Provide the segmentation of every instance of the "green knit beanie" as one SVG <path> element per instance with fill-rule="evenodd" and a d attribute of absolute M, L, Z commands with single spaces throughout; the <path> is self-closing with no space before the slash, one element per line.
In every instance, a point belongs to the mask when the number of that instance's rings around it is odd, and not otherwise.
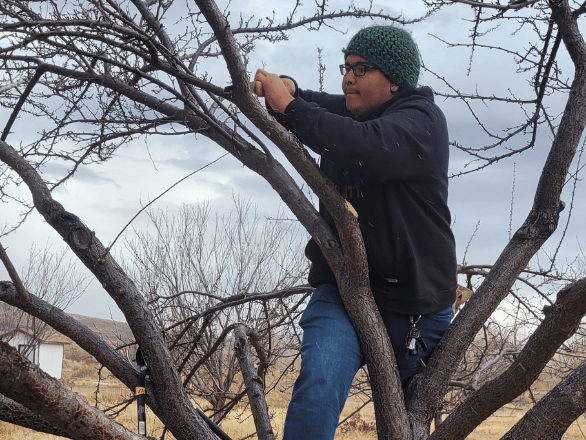
<path fill-rule="evenodd" d="M 417 47 L 409 33 L 404 30 L 391 26 L 372 26 L 361 30 L 353 37 L 347 47 L 343 51 L 346 57 L 351 54 L 355 54 L 369 61 L 377 67 L 394 83 L 403 88 L 407 84 L 416 87 L 420 71 L 420 60 Z"/>

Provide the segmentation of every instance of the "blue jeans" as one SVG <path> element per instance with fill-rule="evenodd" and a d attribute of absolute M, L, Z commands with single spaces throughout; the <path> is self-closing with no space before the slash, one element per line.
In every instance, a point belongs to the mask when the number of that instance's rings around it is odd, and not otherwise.
<path fill-rule="evenodd" d="M 334 438 L 340 415 L 345 403 L 351 384 L 356 373 L 365 362 L 357 335 L 345 309 L 337 288 L 331 285 L 323 285 L 315 290 L 299 324 L 304 331 L 301 349 L 301 371 L 295 383 L 285 422 L 283 440 L 330 440 Z M 404 388 L 418 371 L 421 361 L 426 361 L 434 350 L 451 321 L 453 308 L 449 307 L 435 314 L 423 315 L 416 326 L 427 344 L 427 352 L 419 348 L 417 355 L 409 356 L 405 344 L 405 339 L 411 327 L 410 316 L 387 311 L 381 311 L 381 316 L 389 334 L 396 358 L 402 383 Z"/>

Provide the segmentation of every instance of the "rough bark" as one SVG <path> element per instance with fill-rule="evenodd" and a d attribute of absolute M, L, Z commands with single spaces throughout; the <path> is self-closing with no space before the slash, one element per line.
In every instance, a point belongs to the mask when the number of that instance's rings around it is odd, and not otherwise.
<path fill-rule="evenodd" d="M 150 44 L 158 37 L 166 50 L 152 58 L 152 66 L 180 80 L 181 92 L 165 89 L 186 105 L 183 110 L 127 84 L 91 71 L 77 71 L 45 64 L 36 58 L 41 71 L 78 79 L 85 84 L 94 83 L 134 100 L 210 138 L 268 181 L 319 244 L 336 274 L 344 301 L 361 339 L 372 377 L 380 438 L 425 439 L 438 403 L 443 399 L 448 380 L 480 327 L 508 293 L 510 288 L 530 259 L 556 228 L 560 209 L 560 191 L 584 127 L 584 45 L 567 1 L 550 0 L 554 19 L 576 67 L 576 75 L 560 127 L 556 135 L 537 190 L 533 207 L 525 222 L 505 249 L 485 281 L 450 329 L 426 369 L 414 383 L 414 396 L 408 404 L 409 420 L 405 410 L 392 350 L 368 286 L 368 273 L 362 240 L 355 220 L 346 208 L 345 202 L 321 174 L 314 162 L 292 136 L 275 123 L 249 94 L 246 73 L 240 61 L 240 54 L 224 16 L 211 1 L 199 0 L 198 4 L 216 33 L 233 80 L 234 92 L 232 96 L 197 78 L 174 62 L 172 48 L 163 28 L 139 1 L 135 0 L 135 4 L 151 28 L 158 29 Z M 21 175 L 31 190 L 37 208 L 91 270 L 124 312 L 151 367 L 157 372 L 154 376 L 158 391 L 170 399 L 157 414 L 177 438 L 186 438 L 190 428 L 200 423 L 189 408 L 186 416 L 182 411 L 190 405 L 183 395 L 162 340 L 145 304 L 129 279 L 109 256 L 105 257 L 104 248 L 82 222 L 53 200 L 37 175 L 25 166 L 26 162 L 4 144 L 0 142 L 0 157 Z M 341 245 L 286 171 L 269 153 L 260 151 L 225 126 L 197 112 L 192 99 L 191 85 L 234 101 L 253 122 L 278 145 L 333 215 L 342 241 Z M 492 405 L 505 401 L 522 387 L 514 379 L 527 364 L 524 359 L 541 339 L 547 341 L 538 359 L 540 364 L 567 333 L 568 328 L 554 329 L 560 319 L 555 308 L 522 353 L 520 359 L 493 385 L 507 391 L 494 393 Z M 476 425 L 482 416 L 464 417 L 476 408 L 473 400 L 485 402 L 483 389 L 454 413 L 454 420 L 464 419 L 465 431 Z M 94 349 L 110 370 L 121 362 L 118 358 L 101 347 Z M 119 364 L 116 375 L 127 384 L 132 384 L 136 378 L 126 365 Z M 568 421 L 564 418 L 549 419 L 559 432 Z M 54 321 L 53 312 L 41 311 L 37 316 Z M 555 306 L 562 310 L 570 307 L 561 296 Z M 540 367 L 532 365 L 524 387 Z M 525 423 L 519 432 L 528 432 L 529 424 Z M 68 322 L 63 324 L 66 332 L 72 324 Z M 146 76 L 136 68 L 133 74 Z M 465 2 L 480 7 L 480 2 Z M 535 2 L 518 3 L 524 7 Z M 89 347 L 92 336 L 84 342 Z M 433 436 L 441 436 L 441 428 Z"/>
<path fill-rule="evenodd" d="M 111 255 L 106 256 L 106 249 L 97 238 L 77 216 L 65 210 L 63 206 L 53 199 L 48 188 L 35 170 L 9 145 L 0 140 L 0 159 L 21 177 L 31 192 L 35 208 L 60 235 L 78 257 L 102 284 L 124 314 L 129 325 L 152 373 L 151 377 L 159 395 L 164 395 L 166 399 L 161 399 L 161 420 L 178 440 L 197 438 L 213 440 L 214 435 L 198 414 L 194 406 L 190 402 L 177 372 L 173 367 L 174 363 L 161 333 L 141 294 Z"/>
<path fill-rule="evenodd" d="M 0 300 L 21 310 L 41 320 L 63 335 L 69 338 L 103 365 L 129 389 L 134 390 L 138 384 L 138 374 L 125 358 L 86 326 L 72 318 L 60 309 L 29 293 L 30 302 L 23 304 L 13 284 L 5 281 L 0 281 Z M 155 390 L 150 382 L 147 385 L 147 403 L 154 413 L 161 419 L 164 415 L 155 398 Z"/>
<path fill-rule="evenodd" d="M 582 318 L 586 313 L 586 279 L 582 279 L 559 292 L 556 302 L 546 313 L 546 317 L 538 328 L 531 336 L 523 349 L 510 367 L 495 379 L 488 382 L 462 403 L 434 432 L 433 440 L 452 440 L 465 439 L 478 425 L 495 411 L 511 401 L 529 388 L 558 349 L 575 331 L 578 327 Z"/>
<path fill-rule="evenodd" d="M 586 411 L 586 363 L 583 363 L 545 396 L 530 410 L 526 414 L 501 440 L 547 440 L 560 439 L 572 423 Z"/>
<path fill-rule="evenodd" d="M 0 341 L 0 393 L 9 398 L 25 406 L 54 426 L 69 434 L 71 438 L 78 440 L 144 440 L 143 436 L 133 433 L 109 418 L 101 411 L 93 407 L 83 400 L 80 396 L 64 387 L 56 380 L 26 359 L 6 343 Z"/>
<path fill-rule="evenodd" d="M 272 429 L 268 412 L 268 408 L 264 394 L 262 379 L 258 376 L 253 364 L 251 351 L 244 325 L 240 324 L 234 328 L 235 342 L 235 349 L 244 381 L 256 429 L 256 432 L 259 440 L 274 440 L 275 436 Z"/>
<path fill-rule="evenodd" d="M 454 372 L 477 332 L 507 294 L 520 273 L 557 227 L 560 212 L 563 207 L 560 196 L 571 163 L 575 155 L 586 121 L 586 90 L 584 65 L 586 49 L 576 23 L 572 18 L 567 1 L 551 3 L 553 16 L 576 68 L 575 77 L 562 118 L 536 189 L 533 206 L 521 228 L 516 232 L 499 257 L 488 275 L 471 299 L 456 318 L 442 339 L 426 369 L 414 383 L 414 394 L 408 405 L 413 425 L 421 427 L 414 438 L 427 438 L 425 432 L 428 428 L 439 403 L 444 396 L 450 375 Z"/>
<path fill-rule="evenodd" d="M 24 406 L 0 394 L 0 420 L 9 423 L 31 429 L 35 431 L 62 437 L 71 439 L 75 438 L 69 434 L 51 424 L 34 413 Z"/>
<path fill-rule="evenodd" d="M 21 310 L 41 320 L 58 332 L 69 338 L 92 356 L 110 371 L 130 389 L 134 389 L 138 382 L 138 375 L 124 357 L 88 328 L 59 309 L 29 293 L 32 301 L 23 304 L 13 284 L 5 281 L 0 281 L 0 300 Z"/>
<path fill-rule="evenodd" d="M 369 370 L 377 424 L 377 434 L 380 439 L 409 439 L 411 435 L 395 358 L 390 341 L 370 289 L 366 254 L 360 230 L 356 218 L 348 209 L 346 202 L 319 169 L 309 155 L 293 136 L 271 118 L 267 118 L 266 110 L 250 94 L 245 66 L 241 62 L 238 48 L 225 17 L 212 0 L 198 0 L 196 2 L 212 28 L 224 55 L 233 82 L 235 101 L 244 114 L 270 139 L 275 143 L 316 194 L 334 219 L 342 246 L 343 256 L 342 262 L 338 250 L 320 236 L 314 236 L 336 277 L 345 306 L 359 337 Z M 290 207 L 295 215 L 298 209 Z"/>

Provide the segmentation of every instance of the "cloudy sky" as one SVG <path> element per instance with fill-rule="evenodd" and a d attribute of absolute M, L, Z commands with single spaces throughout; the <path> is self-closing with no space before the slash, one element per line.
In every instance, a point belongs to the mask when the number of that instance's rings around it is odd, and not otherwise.
<path fill-rule="evenodd" d="M 202 136 L 185 136 L 136 139 L 119 150 L 115 158 L 101 165 L 82 168 L 68 183 L 55 191 L 54 197 L 89 226 L 104 244 L 109 244 L 139 209 L 182 177 L 223 156 L 223 150 Z M 514 231 L 521 225 L 532 204 L 534 190 L 551 141 L 551 134 L 543 127 L 535 148 L 477 172 L 450 179 L 450 203 L 458 249 L 458 260 L 474 264 L 491 264 L 508 241 L 510 225 Z M 450 93 L 442 78 L 454 85 L 460 92 L 533 99 L 532 89 L 527 82 L 530 76 L 516 72 L 519 66 L 514 58 L 490 49 L 477 49 L 469 72 L 470 49 L 466 47 L 448 47 L 440 39 L 453 43 L 468 43 L 473 15 L 472 8 L 456 4 L 420 23 L 407 26 L 418 44 L 425 66 L 438 75 L 423 71 L 419 84 L 432 86 L 436 91 Z M 343 19 L 314 33 L 300 28 L 290 33 L 289 40 L 278 44 L 258 43 L 249 61 L 250 71 L 263 67 L 270 71 L 295 77 L 302 88 L 318 89 L 318 48 L 322 49 L 323 61 L 326 67 L 324 82 L 325 92 L 339 93 L 341 81 L 338 66 L 343 60 L 341 50 L 357 30 L 374 22 L 369 20 Z M 176 211 L 182 204 L 209 203 L 213 211 L 224 213 L 230 209 L 232 194 L 237 193 L 257 204 L 260 213 L 268 217 L 275 216 L 282 204 L 269 185 L 230 156 L 225 156 L 180 184 L 155 203 L 154 207 Z M 0 239 L 17 267 L 26 266 L 30 245 L 44 246 L 48 242 L 56 249 L 62 246 L 60 238 L 35 212 L 17 232 Z M 478 147 L 494 142 L 478 125 L 462 102 L 438 97 L 437 101 L 447 117 L 451 139 L 462 145 Z M 498 135 L 524 121 L 523 109 L 518 106 L 475 102 L 474 109 L 492 133 Z M 81 298 L 67 311 L 97 317 L 122 319 L 122 314 L 95 280 Z M 583 182 L 578 182 L 571 223 L 560 252 L 560 262 L 572 261 L 586 238 L 580 229 L 584 215 Z M 518 29 L 518 21 L 503 24 L 481 40 L 485 45 L 506 46 L 513 50 L 525 49 L 534 38 L 529 29 Z M 251 2 L 238 1 L 230 3 L 231 17 L 272 16 L 275 2 L 255 0 Z M 405 18 L 416 18 L 426 11 L 419 2 L 408 0 L 376 5 L 372 8 L 393 15 L 403 13 Z M 19 120 L 8 140 L 14 145 L 31 141 L 37 124 L 24 118 Z M 21 209 L 15 202 L 2 204 L 0 215 L 0 226 L 7 230 L 18 221 Z M 475 166 L 469 156 L 453 147 L 450 170 L 456 175 Z M 566 209 L 559 229 L 549 241 L 540 257 L 542 263 L 555 251 L 567 218 Z M 222 87 L 228 82 L 225 70 L 219 61 L 205 67 Z M 546 100 L 550 113 L 557 116 L 564 107 L 564 95 L 560 94 Z M 564 77 L 572 78 L 572 67 L 565 52 L 559 58 Z M 280 0 L 277 17 L 284 17 L 294 1 Z M 56 176 L 65 169 L 59 164 L 51 164 L 44 170 L 48 176 Z M 521 135 L 507 147 L 515 149 L 526 144 L 528 138 Z M 571 181 L 566 187 L 563 198 L 569 204 L 573 188 Z M 140 229 L 147 224 L 146 216 L 142 215 L 133 224 Z M 347 2 L 329 1 L 331 8 L 342 8 Z M 310 15 L 313 2 L 308 2 L 307 11 L 301 10 L 301 15 Z M 28 196 L 23 189 L 12 188 L 13 194 Z M 115 252 L 124 252 L 123 241 L 115 247 Z M 483 28 L 482 33 L 496 26 L 494 21 Z M 8 279 L 6 272 L 1 268 L 0 279 Z M 6 120 L 7 112 L 1 112 L 0 119 Z"/>

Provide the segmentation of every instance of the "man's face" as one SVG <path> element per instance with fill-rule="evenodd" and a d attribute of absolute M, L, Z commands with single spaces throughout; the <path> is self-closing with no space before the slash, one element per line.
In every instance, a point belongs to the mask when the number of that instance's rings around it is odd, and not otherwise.
<path fill-rule="evenodd" d="M 344 76 L 342 86 L 343 91 L 346 98 L 346 106 L 349 111 L 358 116 L 366 114 L 373 110 L 387 101 L 392 98 L 391 83 L 379 69 L 367 69 L 365 76 L 355 76 L 352 69 Z M 366 64 L 371 65 L 367 60 L 357 55 L 351 54 L 346 59 L 345 63 L 351 67 L 358 64 Z"/>

